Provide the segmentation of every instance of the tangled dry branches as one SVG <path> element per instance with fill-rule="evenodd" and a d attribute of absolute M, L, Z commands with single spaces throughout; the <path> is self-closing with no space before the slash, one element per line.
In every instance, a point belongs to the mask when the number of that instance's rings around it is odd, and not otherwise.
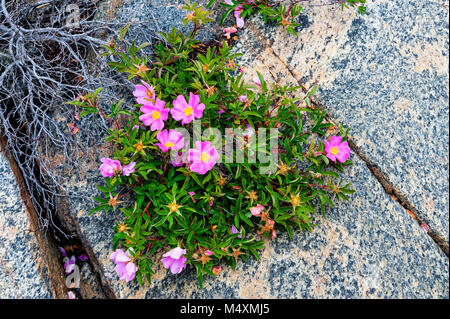
<path fill-rule="evenodd" d="M 121 24 L 93 21 L 97 1 L 83 0 L 43 0 L 32 3 L 28 0 L 20 0 L 12 1 L 0 0 L 0 132 L 7 140 L 8 149 L 20 167 L 35 207 L 40 216 L 42 226 L 46 229 L 58 230 L 58 226 L 54 219 L 55 201 L 60 194 L 61 180 L 65 169 L 77 163 L 79 154 L 83 154 L 83 148 L 94 139 L 95 132 L 85 137 L 82 144 L 68 127 L 67 122 L 75 122 L 73 107 L 63 103 L 74 99 L 78 94 L 89 92 L 101 86 L 117 88 L 130 85 L 127 81 L 108 72 L 99 55 L 101 46 L 107 43 L 107 38 L 115 35 L 120 28 Z M 75 27 L 68 23 L 71 11 L 67 11 L 67 6 L 75 2 L 79 11 L 79 25 Z M 63 158 L 64 164 L 61 170 L 55 170 L 55 149 L 59 158 Z M 104 130 L 108 125 L 104 123 L 97 126 L 94 130 Z"/>

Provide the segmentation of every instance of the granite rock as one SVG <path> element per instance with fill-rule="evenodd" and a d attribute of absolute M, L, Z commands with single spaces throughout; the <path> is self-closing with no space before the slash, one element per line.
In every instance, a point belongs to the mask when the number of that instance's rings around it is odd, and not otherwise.
<path fill-rule="evenodd" d="M 354 10 L 341 10 L 332 6 L 305 6 L 305 14 L 298 19 L 303 24 L 298 29 L 298 37 L 287 35 L 279 27 L 266 24 L 257 16 L 248 21 L 246 29 L 241 32 L 235 50 L 246 53 L 242 59 L 248 70 L 250 79 L 259 71 L 267 76 L 283 82 L 286 76 L 310 89 L 315 81 L 319 84 L 318 99 L 334 120 L 350 128 L 350 136 L 362 154 L 376 164 L 396 190 L 410 202 L 430 227 L 448 242 L 449 236 L 449 116 L 449 77 L 448 72 L 449 24 L 448 1 L 410 1 L 368 0 L 367 5 L 368 14 L 361 16 Z"/>
<path fill-rule="evenodd" d="M 18 186 L 16 180 L 4 155 L 0 151 L 0 267 L 0 299 L 54 298 L 54 294 L 49 276 L 45 258 L 41 255 L 39 245 L 34 232 L 36 231 L 31 224 L 24 204 L 21 199 Z"/>

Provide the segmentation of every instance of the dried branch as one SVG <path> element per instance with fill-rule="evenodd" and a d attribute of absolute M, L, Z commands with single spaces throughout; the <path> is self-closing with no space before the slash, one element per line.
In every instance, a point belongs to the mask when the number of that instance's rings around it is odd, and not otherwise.
<path fill-rule="evenodd" d="M 97 137 L 108 128 L 108 124 L 100 119 L 92 119 L 92 129 L 84 131 L 81 138 L 72 132 L 67 123 L 75 123 L 74 115 L 77 111 L 70 105 L 63 103 L 100 87 L 105 87 L 105 92 L 132 87 L 128 80 L 108 70 L 106 58 L 100 58 L 101 46 L 108 43 L 108 38 L 115 36 L 124 23 L 95 21 L 96 1 L 84 0 L 77 0 L 80 17 L 79 26 L 73 29 L 66 22 L 70 13 L 66 12 L 67 7 L 74 0 L 45 0 L 32 3 L 26 0 L 9 1 L 1 0 L 0 13 L 0 131 L 7 139 L 8 148 L 21 170 L 44 229 L 60 230 L 54 217 L 56 199 L 60 196 L 63 178 L 68 169 L 76 168 L 81 156 L 87 153 L 88 144 L 91 148 L 102 141 Z M 157 38 L 156 30 L 151 34 L 147 34 L 147 41 Z"/>

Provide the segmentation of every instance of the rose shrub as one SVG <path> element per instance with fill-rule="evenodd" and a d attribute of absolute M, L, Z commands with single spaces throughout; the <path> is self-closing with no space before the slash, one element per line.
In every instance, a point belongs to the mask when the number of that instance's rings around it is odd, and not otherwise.
<path fill-rule="evenodd" d="M 241 29 L 245 24 L 245 19 L 255 12 L 259 13 L 263 17 L 265 22 L 272 22 L 283 27 L 287 33 L 297 35 L 296 28 L 302 25 L 295 20 L 304 10 L 300 4 L 308 0 L 275 1 L 265 0 L 209 0 L 207 8 L 211 7 L 214 3 L 218 2 L 221 6 L 225 7 L 226 10 L 221 19 L 222 24 L 227 17 L 233 13 L 236 22 L 235 26 L 224 29 L 225 33 L 229 39 L 230 34 L 237 31 L 236 27 Z M 319 3 L 311 5 L 327 5 L 339 4 L 341 10 L 351 7 L 357 9 L 360 14 L 366 14 L 366 9 L 365 4 L 367 0 L 335 0 L 328 3 Z M 189 6 L 191 4 L 187 2 Z"/>
<path fill-rule="evenodd" d="M 150 282 L 155 263 L 160 263 L 174 274 L 180 273 L 190 264 L 196 268 L 200 287 L 205 273 L 215 277 L 222 270 L 223 261 L 235 267 L 239 259 L 245 260 L 252 255 L 259 259 L 258 250 L 263 247 L 263 236 L 274 239 L 279 231 L 286 231 L 292 237 L 294 227 L 308 231 L 314 226 L 313 219 L 318 209 L 325 213 L 325 205 L 333 205 L 333 199 L 346 199 L 353 191 L 339 177 L 344 167 L 351 164 L 345 131 L 341 127 L 339 136 L 326 139 L 327 132 L 332 125 L 326 122 L 324 112 L 312 105 L 310 98 L 317 89 L 316 85 L 299 99 L 295 94 L 300 88 L 275 84 L 269 86 L 259 72 L 256 87 L 245 84 L 234 59 L 240 55 L 231 53 L 229 43 L 225 40 L 217 45 L 206 47 L 193 38 L 198 26 L 208 20 L 203 10 L 192 10 L 192 19 L 196 25 L 194 31 L 186 35 L 176 30 L 162 34 L 164 40 L 153 48 L 152 63 L 147 63 L 151 58 L 140 53 L 143 46 L 123 47 L 122 42 L 126 29 L 106 47 L 106 54 L 112 55 L 116 62 L 110 62 L 112 68 L 136 80 L 134 90 L 135 104 L 131 111 L 123 108 L 123 100 L 112 106 L 108 115 L 99 106 L 99 89 L 69 102 L 82 108 L 80 115 L 97 114 L 106 118 L 111 124 L 107 141 L 114 145 L 113 158 L 102 158 L 99 167 L 106 183 L 97 187 L 105 195 L 94 199 L 100 203 L 90 212 L 120 210 L 124 218 L 115 228 L 113 260 L 120 278 L 129 281 L 136 277 L 141 285 L 145 277 Z M 165 254 L 156 260 L 157 251 Z"/>

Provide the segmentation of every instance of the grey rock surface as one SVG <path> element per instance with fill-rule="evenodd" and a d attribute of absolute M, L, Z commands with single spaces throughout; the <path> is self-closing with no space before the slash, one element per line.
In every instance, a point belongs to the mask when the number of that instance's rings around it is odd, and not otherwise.
<path fill-rule="evenodd" d="M 159 261 L 162 251 L 155 256 L 156 272 L 151 285 L 140 287 L 135 283 L 120 282 L 109 257 L 112 252 L 113 225 L 121 220 L 121 211 L 106 214 L 98 212 L 88 217 L 89 211 L 96 205 L 91 196 L 99 195 L 95 185 L 104 183 L 98 171 L 100 157 L 110 155 L 111 149 L 106 145 L 101 148 L 92 149 L 85 157 L 82 165 L 84 169 L 68 175 L 66 183 L 67 201 L 73 219 L 77 221 L 77 228 L 84 241 L 89 243 L 101 269 L 103 284 L 109 286 L 117 297 L 122 298 L 449 298 L 448 273 L 448 259 L 429 237 L 397 202 L 387 195 L 361 159 L 353 154 L 354 166 L 346 171 L 345 179 L 351 181 L 357 192 L 347 201 L 328 211 L 328 218 L 318 218 L 318 227 L 311 233 L 296 232 L 291 240 L 284 234 L 266 244 L 261 261 L 251 259 L 244 263 L 240 263 L 236 271 L 227 268 L 216 278 L 206 278 L 203 291 L 198 288 L 194 269 L 189 268 L 176 277 L 163 269 Z M 320 95 L 326 105 L 333 113 L 335 109 L 326 103 L 325 96 L 332 96 L 334 85 L 338 95 L 344 89 L 337 86 L 340 72 L 351 72 L 342 68 L 332 70 L 332 61 L 351 51 L 349 46 L 345 46 L 352 21 L 361 18 L 347 11 L 341 14 L 318 8 L 309 8 L 308 18 L 316 22 L 300 31 L 300 38 L 288 37 L 276 28 L 265 25 L 257 18 L 246 24 L 248 29 L 242 31 L 235 50 L 245 53 L 240 62 L 249 68 L 246 77 L 250 82 L 256 70 L 261 71 L 269 81 L 296 83 L 299 78 L 310 84 L 318 76 L 319 83 L 323 84 Z M 157 11 L 153 1 L 133 1 L 105 1 L 105 9 L 112 19 L 121 20 L 136 16 L 140 19 L 153 15 L 166 16 L 162 23 L 166 28 L 184 16 L 177 1 L 160 1 Z M 369 141 L 374 148 L 388 152 L 389 148 L 367 136 L 361 128 L 353 127 L 355 121 L 368 130 L 360 116 L 352 113 L 350 117 L 339 119 L 352 127 L 352 138 L 358 141 Z M 291 69 L 291 65 L 300 70 L 313 70 L 309 79 L 301 77 Z M 347 93 L 340 103 L 345 104 L 347 100 L 355 98 L 356 93 Z M 386 128 L 392 130 L 392 118 L 387 118 Z M 366 112 L 372 112 L 375 106 L 369 105 Z M 315 60 L 318 53 L 322 54 L 321 61 Z M 175 6 L 163 5 L 176 2 Z M 326 41 L 331 41 L 332 45 L 327 46 Z"/>
<path fill-rule="evenodd" d="M 298 82 L 310 88 L 316 80 L 319 85 L 318 97 L 333 119 L 349 128 L 351 137 L 363 154 L 377 165 L 396 189 L 410 201 L 431 228 L 449 242 L 449 95 L 449 33 L 448 1 L 410 1 L 368 0 L 367 5 L 368 15 L 361 16 L 354 10 L 341 11 L 336 7 L 317 7 L 305 5 L 305 15 L 299 19 L 304 24 L 299 29 L 299 37 L 288 35 L 278 27 L 265 24 L 261 18 L 256 17 L 248 21 L 246 29 L 240 33 L 236 50 L 247 54 L 246 62 L 250 72 L 261 71 L 269 77 L 277 78 L 286 72 Z"/>
<path fill-rule="evenodd" d="M 43 257 L 40 253 L 40 249 L 28 217 L 25 206 L 21 199 L 17 183 L 7 161 L 0 151 L 0 262 L 0 299 L 23 298 L 54 298 L 46 264 Z"/>

